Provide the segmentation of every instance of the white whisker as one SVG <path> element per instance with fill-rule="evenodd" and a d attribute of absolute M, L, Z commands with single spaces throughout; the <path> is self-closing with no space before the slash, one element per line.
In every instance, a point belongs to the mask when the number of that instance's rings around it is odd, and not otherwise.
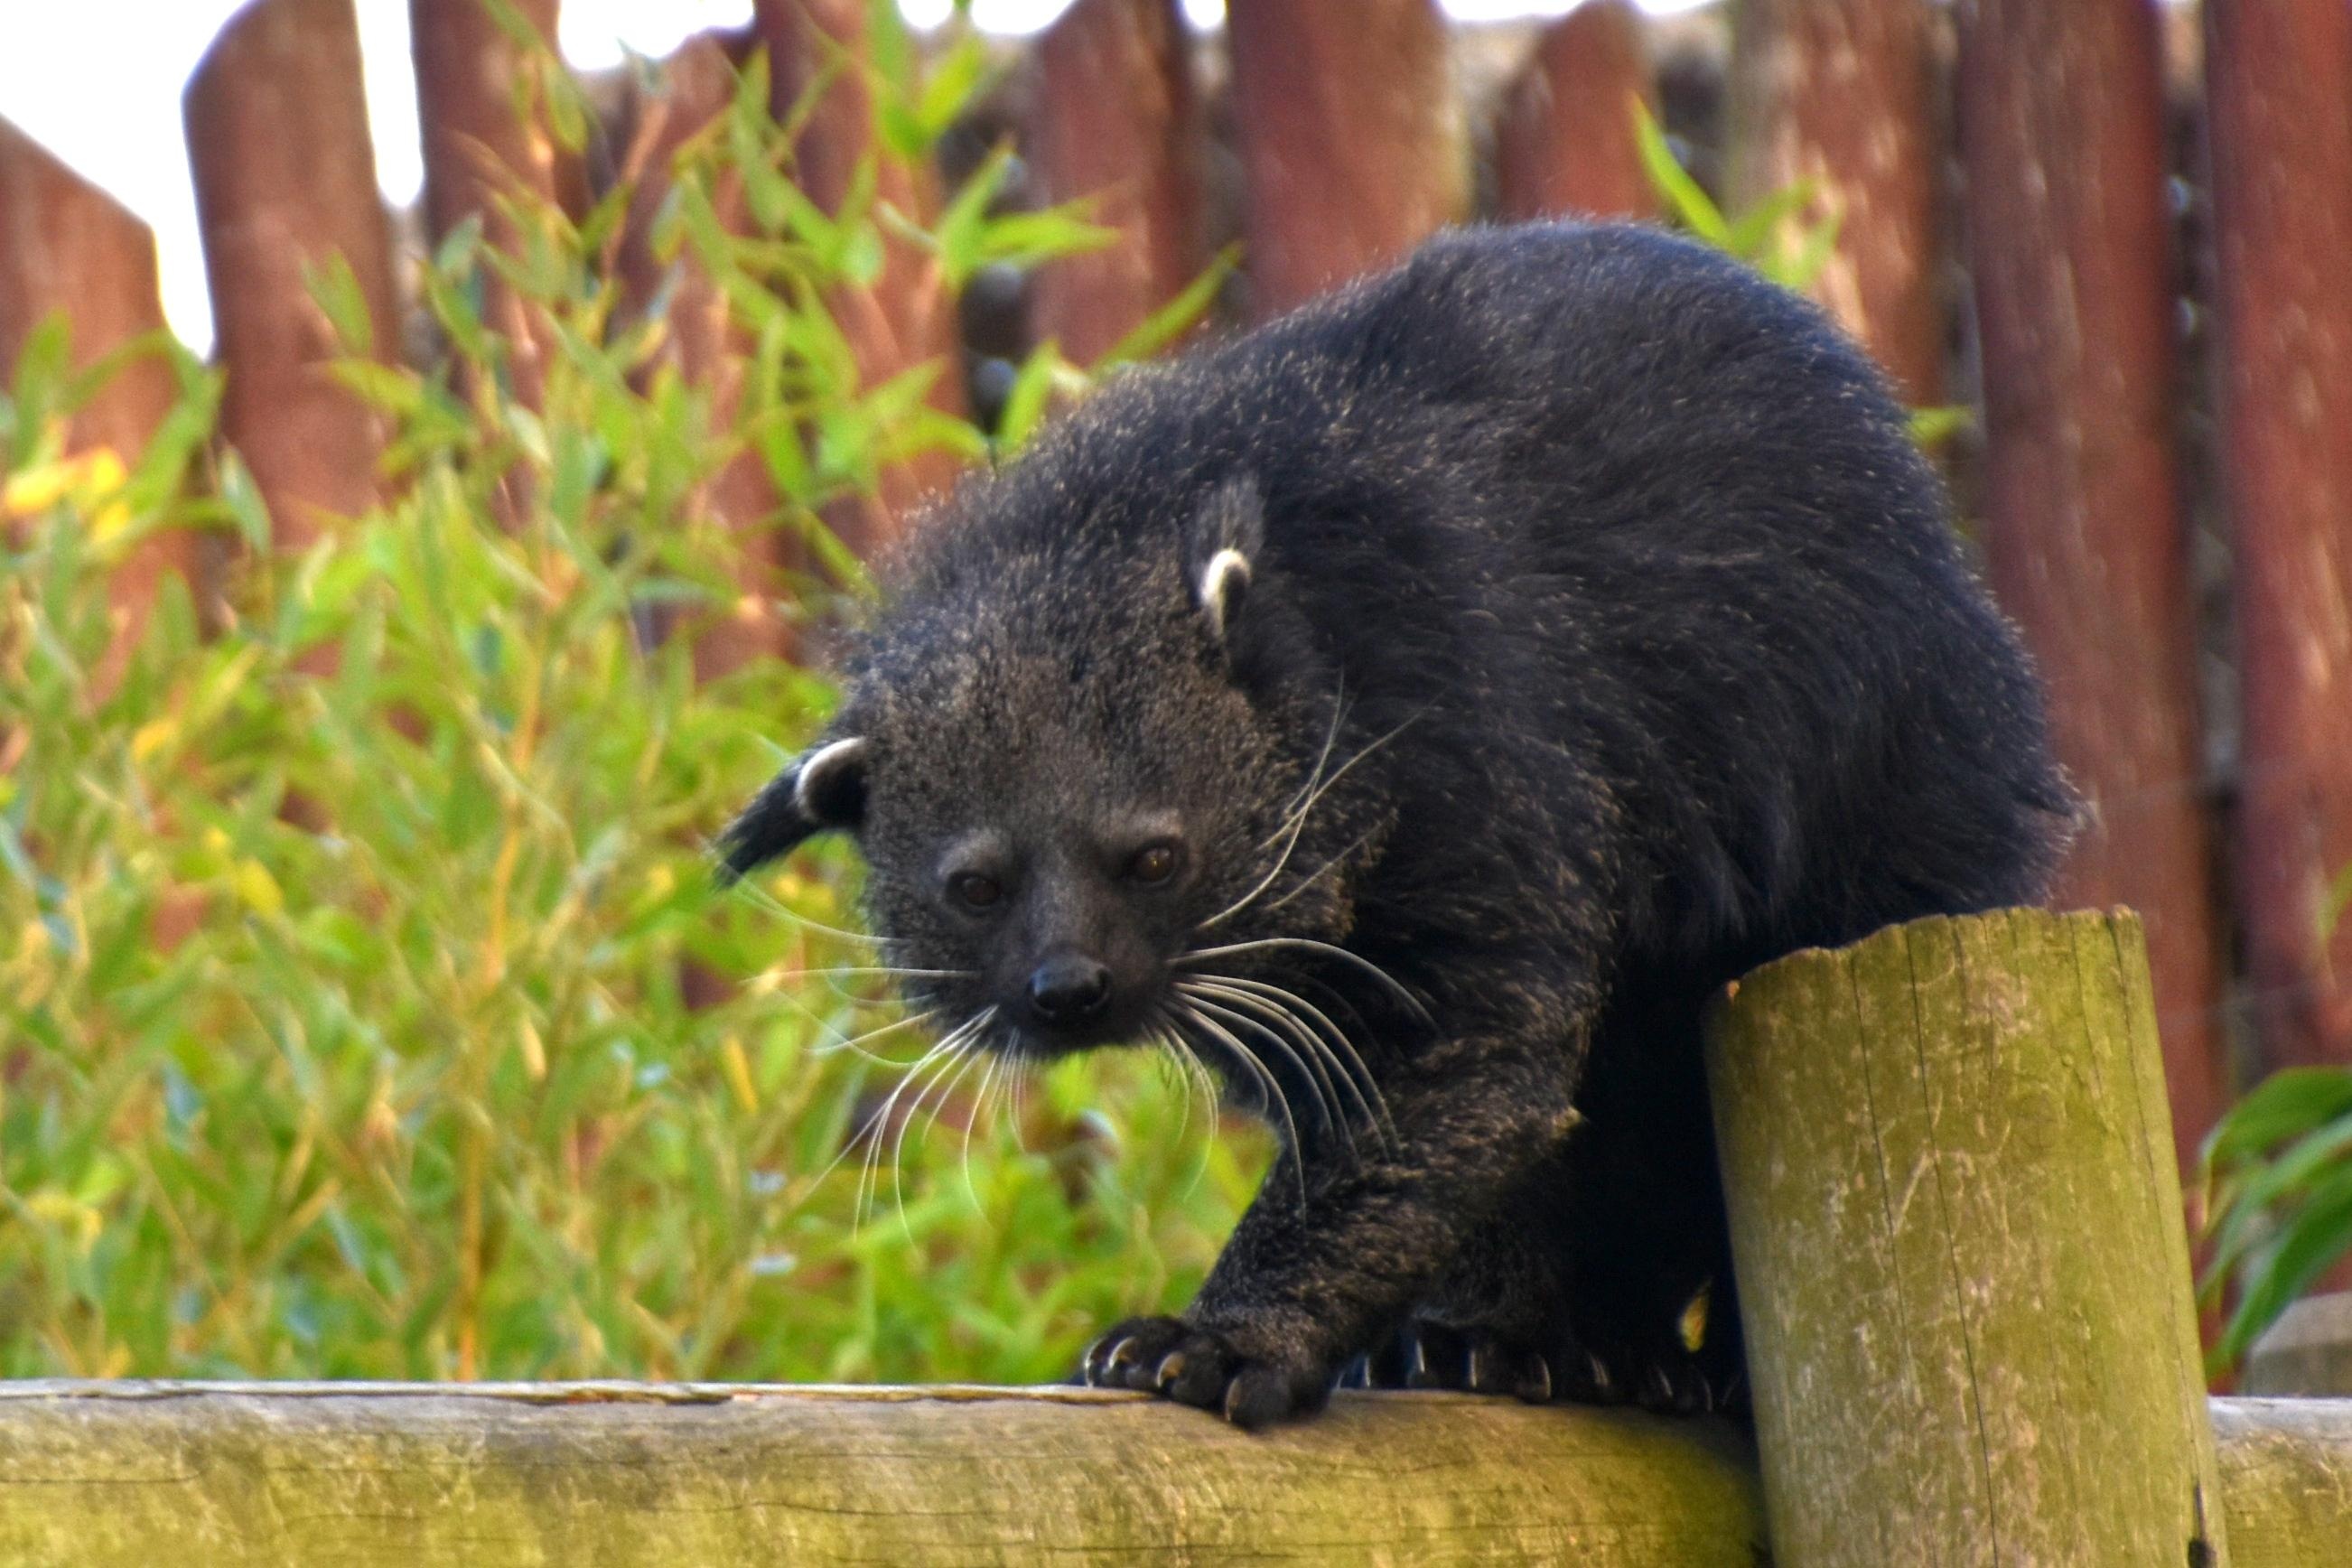
<path fill-rule="evenodd" d="M 861 932 L 828 925 L 791 908 L 759 886 L 748 877 L 732 884 L 736 895 L 749 899 L 765 911 L 791 921 L 810 931 L 863 946 L 887 946 L 888 940 L 868 932 Z"/>
<path fill-rule="evenodd" d="M 1360 1067 L 1360 1058 L 1342 1037 L 1339 1043 L 1349 1053 L 1344 1059 L 1317 1027 L 1280 1001 L 1232 984 L 1215 981 L 1192 984 L 1182 987 L 1196 994 L 1212 994 L 1228 1005 L 1247 1013 L 1283 1033 L 1306 1052 L 1335 1110 L 1339 1107 L 1341 1085 L 1367 1129 L 1386 1137 L 1389 1131 L 1382 1110 L 1374 1109 L 1378 1085 L 1371 1086 L 1370 1096 L 1349 1064 L 1351 1059 Z M 1352 1152 L 1355 1149 L 1351 1118 L 1339 1122 Z M 1333 1071 L 1326 1072 L 1326 1062 Z"/>
<path fill-rule="evenodd" d="M 1216 974 L 1209 978 L 1213 984 L 1252 994 L 1266 1005 L 1290 1015 L 1313 1035 L 1349 1083 L 1359 1102 L 1393 1149 L 1398 1136 L 1377 1079 L 1349 1035 L 1321 1010 L 1294 992 L 1265 981 Z"/>
<path fill-rule="evenodd" d="M 991 1089 L 996 1086 L 997 1074 L 1005 1060 L 1000 1053 L 987 1052 L 987 1065 L 975 1091 L 973 1104 L 962 1132 L 960 1163 L 962 1184 L 974 1210 L 986 1223 L 986 1215 L 972 1179 L 970 1158 L 973 1131 L 985 1112 Z"/>
<path fill-rule="evenodd" d="M 1300 1073 L 1324 1126 L 1340 1134 L 1353 1157 L 1355 1148 L 1353 1130 L 1337 1101 L 1336 1086 L 1325 1068 L 1319 1053 L 1309 1048 L 1304 1056 L 1293 1046 L 1294 1039 L 1250 1012 L 1240 1011 L 1220 1000 L 1213 1000 L 1203 987 L 1180 987 L 1197 1010 L 1233 1027 L 1250 1030 L 1268 1041 Z"/>
<path fill-rule="evenodd" d="M 1288 1146 L 1294 1152 L 1300 1148 L 1297 1122 L 1288 1100 L 1278 1079 L 1257 1055 L 1231 1032 L 1205 1015 L 1198 1003 L 1188 1000 L 1183 1005 L 1183 1017 L 1234 1054 L 1236 1059 L 1251 1070 L 1262 1085 L 1270 1103 L 1278 1110 L 1288 1134 Z M 1293 1165 L 1297 1173 L 1300 1208 L 1305 1209 L 1307 1199 L 1302 1163 L 1294 1157 Z"/>
<path fill-rule="evenodd" d="M 1303 803 L 1290 813 L 1285 826 L 1277 828 L 1277 837 L 1287 831 L 1275 864 L 1250 890 L 1230 905 L 1198 923 L 1194 931 L 1206 931 L 1246 909 L 1275 884 L 1286 866 L 1297 847 L 1314 806 L 1352 769 L 1392 741 L 1423 715 L 1417 712 L 1365 746 L 1315 786 Z M 1259 846 L 1261 851 L 1272 847 L 1270 843 Z"/>
<path fill-rule="evenodd" d="M 828 1056 L 845 1050 L 877 1065 L 897 1068 L 906 1065 L 864 1048 L 866 1043 L 917 1024 L 935 1021 L 939 1016 L 934 1009 L 904 1016 L 853 1037 L 845 1037 L 812 1047 L 812 1055 Z"/>
<path fill-rule="evenodd" d="M 1200 961 L 1285 948 L 1291 948 L 1318 952 L 1349 963 L 1378 981 L 1407 1006 L 1425 1024 L 1433 1022 L 1423 1003 L 1384 970 L 1365 957 L 1343 947 L 1308 938 L 1278 936 L 1202 949 L 1194 949 L 1179 955 L 1172 963 L 1175 967 L 1184 967 Z"/>

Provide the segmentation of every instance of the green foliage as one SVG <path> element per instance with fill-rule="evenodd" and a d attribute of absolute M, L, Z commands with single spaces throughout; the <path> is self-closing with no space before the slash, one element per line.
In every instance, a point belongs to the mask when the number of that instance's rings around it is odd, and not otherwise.
<path fill-rule="evenodd" d="M 2352 1249 L 2352 1068 L 2311 1066 L 2277 1071 L 2230 1111 L 2209 1136 L 2203 1156 L 2210 1256 L 2200 1291 L 2208 1303 L 2219 1303 L 2233 1285 L 2238 1301 L 2212 1356 L 2217 1369 L 2233 1363 L 2296 1298 Z"/>
<path fill-rule="evenodd" d="M 2307 1066 L 2275 1072 L 2230 1111 L 2207 1137 L 2201 1159 L 2209 1258 L 2200 1296 L 2210 1306 L 2235 1291 L 2236 1306 L 2210 1358 L 2217 1372 L 2235 1363 L 2291 1303 L 2352 1251 L 2352 1068 Z M 2320 942 L 2326 944 L 2352 899 L 2352 868 L 2337 876 L 2320 915 Z"/>
<path fill-rule="evenodd" d="M 1834 212 L 1808 223 L 1803 215 L 1818 202 L 1814 183 L 1805 180 L 1773 193 L 1737 216 L 1727 216 L 1675 157 L 1663 127 L 1644 104 L 1633 105 L 1638 150 L 1647 176 L 1673 218 L 1696 237 L 1748 264 L 1781 286 L 1801 292 L 1809 289 L 1833 253 L 1843 215 Z"/>
<path fill-rule="evenodd" d="M 823 718 L 834 695 L 819 677 L 772 658 L 698 681 L 696 638 L 740 610 L 747 547 L 702 510 L 706 483 L 747 452 L 775 483 L 778 528 L 841 560 L 817 513 L 918 448 L 983 454 L 982 435 L 923 403 L 930 371 L 866 388 L 826 297 L 880 266 L 887 236 L 940 237 L 878 202 L 870 171 L 840 213 L 819 213 L 782 176 L 787 145 L 758 81 L 683 155 L 660 228 L 667 254 L 692 257 L 727 294 L 748 353 L 731 415 L 667 363 L 662 318 L 631 319 L 602 268 L 626 193 L 582 221 L 522 207 L 514 255 L 488 256 L 473 230 L 450 237 L 420 282 L 450 357 L 430 374 L 354 357 L 336 373 L 387 420 L 386 501 L 296 555 L 270 555 L 263 504 L 233 457 L 201 474 L 217 384 L 180 354 L 185 400 L 163 440 L 130 466 L 62 454 L 62 418 L 92 385 L 70 374 L 62 332 L 37 333 L 0 406 L 9 514 L 0 561 L 0 1374 L 1043 1379 L 1065 1373 L 1091 1327 L 1182 1298 L 1198 1281 L 1265 1153 L 1251 1139 L 1211 1140 L 1198 1107 L 1144 1058 L 1115 1056 L 1055 1069 L 1016 1101 L 1007 1072 L 900 1097 L 860 1221 L 859 1128 L 882 1106 L 918 1030 L 844 1042 L 896 1019 L 853 936 L 853 858 L 825 847 L 722 896 L 709 882 L 706 838 Z M 175 578 L 134 637 L 110 618 L 110 573 L 146 531 L 189 525 L 234 532 L 247 547 L 213 636 Z M 544 337 L 544 390 L 534 406 L 513 395 L 512 346 L 481 315 L 486 268 L 530 300 Z M 877 102 L 919 142 L 950 120 L 978 79 L 954 67 L 877 80 Z M 1009 227 L 979 204 L 958 218 L 969 256 L 1036 256 L 1079 238 L 1075 215 Z M 356 357 L 369 331 L 345 271 L 313 284 Z M 718 218 L 730 179 L 758 221 L 740 235 Z"/>
<path fill-rule="evenodd" d="M 1646 175 L 1673 221 L 1697 238 L 1751 266 L 1770 280 L 1797 292 L 1810 291 L 1834 252 L 1844 215 L 1837 210 L 1810 220 L 1806 215 L 1820 205 L 1816 184 L 1803 180 L 1769 195 L 1738 215 L 1727 215 L 1676 158 L 1665 132 L 1644 103 L 1633 105 L 1638 152 Z M 1918 445 L 1932 451 L 1973 423 L 1972 411 L 1961 405 L 1935 405 L 1911 411 L 1911 434 Z"/>

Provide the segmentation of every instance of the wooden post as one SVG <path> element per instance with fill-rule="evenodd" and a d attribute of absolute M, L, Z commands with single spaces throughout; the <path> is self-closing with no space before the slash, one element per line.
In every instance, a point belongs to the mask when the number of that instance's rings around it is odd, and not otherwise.
<path fill-rule="evenodd" d="M 0 378 L 11 378 L 28 336 L 50 314 L 62 311 L 72 331 L 74 365 L 82 369 L 142 336 L 163 331 L 153 235 L 147 226 L 6 120 L 0 118 Z M 145 355 L 126 363 L 74 420 L 67 438 L 70 453 L 111 449 L 128 467 L 135 462 L 178 398 L 175 378 L 160 356 Z M 202 607 L 213 590 L 210 552 L 202 534 L 169 530 L 138 545 L 114 578 L 114 604 L 122 650 L 133 643 L 167 569 L 183 574 Z"/>
<path fill-rule="evenodd" d="M 838 214 L 863 161 L 878 158 L 877 202 L 922 222 L 937 213 L 937 178 L 929 165 L 912 166 L 888 155 L 877 132 L 872 89 L 866 78 L 867 0 L 755 0 L 755 29 L 768 51 L 772 70 L 772 106 L 780 121 L 793 115 L 835 59 L 845 60 L 807 108 L 795 152 L 795 176 L 810 198 L 829 214 Z M 836 289 L 830 302 L 856 353 L 861 385 L 870 388 L 928 361 L 940 366 L 929 400 L 942 412 L 961 416 L 967 409 L 954 302 L 940 268 L 919 249 L 886 231 L 882 270 L 871 284 Z M 826 522 L 855 552 L 869 558 L 888 545 L 919 501 L 951 479 L 957 465 L 950 455 L 933 451 L 884 471 L 877 495 L 828 510 Z"/>
<path fill-rule="evenodd" d="M 1231 58 L 1234 134 L 1246 184 L 1245 266 L 1258 315 L 1277 313 L 1357 275 L 1395 261 L 1432 231 L 1467 216 L 1470 192 L 1464 119 L 1449 69 L 1447 28 L 1430 0 L 1230 0 L 1225 31 Z"/>
<path fill-rule="evenodd" d="M 184 108 L 221 362 L 226 371 L 221 435 L 244 456 L 268 506 L 277 542 L 296 548 L 314 538 L 323 519 L 357 514 L 376 500 L 375 467 L 383 435 L 371 409 L 325 374 L 324 363 L 345 352 L 306 287 L 306 275 L 338 255 L 351 268 L 380 359 L 396 359 L 401 326 L 387 223 L 376 185 L 374 156 L 364 109 L 358 32 L 352 0 L 255 0 L 226 26 L 188 84 Z"/>
<path fill-rule="evenodd" d="M 1731 184 L 1735 205 L 1744 205 L 1805 180 L 1816 184 L 1817 199 L 1801 217 L 1807 224 L 1842 214 L 1838 245 L 1812 289 L 1889 372 L 1902 395 L 1914 404 L 1931 404 L 1940 396 L 1945 350 L 1944 312 L 1938 292 L 1937 205 L 1942 155 L 1927 0 L 1738 0 L 1731 70 L 1734 127 Z"/>
<path fill-rule="evenodd" d="M 1494 135 L 1499 214 L 1508 219 L 1528 219 L 1565 214 L 1645 220 L 1659 216 L 1659 200 L 1640 158 L 1635 130 L 1636 105 L 1656 109 L 1656 91 L 1640 16 L 1628 0 L 1590 0 L 1543 31 L 1528 63 L 1507 89 Z"/>
<path fill-rule="evenodd" d="M 2147 973 L 2137 924 L 2130 916 L 2014 910 L 1893 927 L 1847 949 L 1790 955 L 1740 981 L 1710 1028 L 1709 1067 L 1752 1380 L 1774 1562 L 1783 1568 L 1894 1568 L 1907 1564 L 2084 1564 L 2227 1568 L 2228 1553 Z"/>
<path fill-rule="evenodd" d="M 2271 1065 L 2352 1058 L 2352 916 L 2337 921 L 2332 944 L 2319 935 L 2328 884 L 2352 866 L 2352 290 L 2346 286 L 2352 245 L 2352 8 L 2340 0 L 2210 0 L 2206 6 L 2208 123 L 2218 270 L 2221 488 L 2233 531 L 2243 726 L 2240 762 L 2239 863 L 2249 965 Z"/>
<path fill-rule="evenodd" d="M 582 211 L 585 205 L 585 176 L 581 161 L 562 150 L 546 123 L 517 116 L 513 92 L 523 58 L 481 0 L 410 0 L 412 37 L 425 168 L 425 206 L 429 235 L 436 241 L 469 216 L 480 216 L 488 243 L 502 250 L 514 250 L 518 237 L 494 198 L 521 195 Z M 544 333 L 511 292 L 490 279 L 486 317 L 510 342 L 515 395 L 535 407 L 544 396 Z M 555 38 L 560 0 L 512 0 L 517 9 L 551 45 Z"/>
<path fill-rule="evenodd" d="M 2048 685 L 2058 751 L 2090 810 L 2059 881 L 2060 907 L 2133 907 L 2146 921 L 2179 1154 L 2185 1171 L 2229 1097 L 2211 814 L 2206 800 L 2196 678 L 2196 624 L 2175 454 L 2176 388 L 2158 20 L 2152 0 L 2092 0 L 2059 6 L 2031 0 L 1965 0 L 1959 7 L 1958 113 L 1987 420 L 1984 536 L 1993 584 L 2006 609 L 2021 623 Z"/>
<path fill-rule="evenodd" d="M 1048 205 L 1091 196 L 1094 220 L 1118 232 L 1118 241 L 1102 251 L 1057 259 L 1039 268 L 1031 282 L 1031 332 L 1038 342 L 1053 338 L 1074 363 L 1090 363 L 1185 287 L 1201 269 L 1202 127 L 1188 38 L 1175 0 L 1080 0 L 1038 40 L 1025 144 L 1039 195 Z"/>
<path fill-rule="evenodd" d="M 734 85 L 732 52 L 728 38 L 706 33 L 686 41 L 663 65 L 655 89 L 638 94 L 635 135 L 625 164 L 637 181 L 615 264 L 633 315 L 647 310 L 667 283 L 666 334 L 656 363 L 672 365 L 686 381 L 710 392 L 713 425 L 724 429 L 739 416 L 745 349 L 731 321 L 728 300 L 688 247 L 666 267 L 655 257 L 653 227 L 671 184 L 672 164 L 684 143 L 730 107 Z M 740 452 L 709 481 L 697 509 L 736 535 L 743 555 L 743 592 L 737 612 L 703 629 L 694 649 L 698 676 L 712 679 L 757 657 L 791 654 L 793 638 L 772 607 L 791 561 L 775 524 L 779 498 L 757 453 Z M 743 227 L 740 182 L 713 194 L 723 220 Z"/>

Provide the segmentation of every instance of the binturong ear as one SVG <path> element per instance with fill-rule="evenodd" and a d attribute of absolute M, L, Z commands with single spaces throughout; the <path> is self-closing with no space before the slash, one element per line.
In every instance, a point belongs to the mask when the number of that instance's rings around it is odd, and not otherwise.
<path fill-rule="evenodd" d="M 1250 592 L 1253 574 L 1264 545 L 1264 501 L 1255 479 L 1244 476 L 1226 480 L 1209 495 L 1193 521 L 1187 538 L 1186 572 L 1193 600 L 1217 642 L 1229 648 Z"/>
<path fill-rule="evenodd" d="M 808 752 L 770 782 L 720 837 L 718 876 L 721 885 L 731 884 L 753 868 L 786 853 L 814 834 L 829 829 L 856 828 L 863 818 L 866 799 L 867 742 L 860 736 L 832 741 Z"/>

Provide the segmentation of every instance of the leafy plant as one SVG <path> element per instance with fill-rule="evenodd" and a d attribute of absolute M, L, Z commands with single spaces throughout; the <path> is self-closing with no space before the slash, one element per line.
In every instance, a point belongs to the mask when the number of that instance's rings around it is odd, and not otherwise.
<path fill-rule="evenodd" d="M 205 462 L 215 378 L 173 350 L 186 396 L 148 454 L 65 456 L 64 420 L 94 389 L 47 329 L 0 398 L 0 467 L 11 523 L 0 531 L 0 1374 L 1038 1379 L 1065 1373 L 1091 1326 L 1187 1294 L 1249 1190 L 1262 1143 L 1209 1138 L 1198 1108 L 1139 1058 L 1108 1057 L 1055 1070 L 1021 1093 L 1004 1072 L 888 1094 L 911 1033 L 861 967 L 848 854 L 819 849 L 723 896 L 708 878 L 705 839 L 828 710 L 827 683 L 774 658 L 698 679 L 696 638 L 741 611 L 745 553 L 762 545 L 704 514 L 705 486 L 740 455 L 757 457 L 779 501 L 768 521 L 845 567 L 818 514 L 921 447 L 983 454 L 983 434 L 922 404 L 926 373 L 866 388 L 825 300 L 872 267 L 887 234 L 980 256 L 1039 256 L 1084 240 L 1079 216 L 961 214 L 950 237 L 865 193 L 827 215 L 768 182 L 791 144 L 753 80 L 679 163 L 660 239 L 724 289 L 746 350 L 742 395 L 728 409 L 661 358 L 662 311 L 633 320 L 603 265 L 629 201 L 616 190 L 583 220 L 521 205 L 512 255 L 454 234 L 419 280 L 449 359 L 426 374 L 360 357 L 367 321 L 331 268 L 314 287 L 355 352 L 337 374 L 387 420 L 386 501 L 296 554 L 272 554 L 263 504 L 235 457 Z M 112 569 L 150 531 L 206 526 L 242 541 L 216 632 L 174 578 L 131 642 L 110 616 Z M 978 78 L 915 71 L 875 78 L 899 157 L 951 117 Z M 523 403 L 503 376 L 510 348 L 478 309 L 487 268 L 525 299 L 546 347 L 543 387 Z M 754 193 L 747 233 L 717 221 L 726 181 Z M 861 1182 L 866 1126 L 881 1158 Z"/>
<path fill-rule="evenodd" d="M 1727 215 L 1676 157 L 1667 134 L 1645 104 L 1633 104 L 1637 147 L 1647 178 L 1676 224 L 1702 241 L 1749 265 L 1775 283 L 1801 293 L 1810 290 L 1834 253 L 1844 215 L 1835 209 L 1808 223 L 1804 215 L 1818 205 L 1818 186 L 1803 180 L 1772 193 L 1738 215 Z M 1933 405 L 1911 411 L 1911 434 L 1917 444 L 1932 451 L 1972 423 L 1972 412 L 1961 405 Z"/>
<path fill-rule="evenodd" d="M 1832 256 L 1842 226 L 1843 214 L 1834 212 L 1806 225 L 1801 216 L 1817 202 L 1817 186 L 1803 180 L 1767 196 L 1744 212 L 1729 216 L 1680 163 L 1662 125 L 1643 103 L 1633 104 L 1638 151 L 1646 174 L 1674 220 L 1697 238 L 1753 267 L 1777 283 L 1799 292 L 1810 288 Z"/>
<path fill-rule="evenodd" d="M 2223 1117 L 2208 1137 L 2202 1152 L 2203 1200 L 2210 1255 L 2200 1297 L 2216 1306 L 2234 1289 L 2237 1301 L 2211 1357 L 2217 1371 L 2237 1362 L 2286 1308 L 2352 1250 L 2352 1068 L 2307 1066 L 2275 1072 Z M 2320 937 L 2324 946 L 2352 900 L 2352 868 L 2338 876 L 2320 917 Z"/>

